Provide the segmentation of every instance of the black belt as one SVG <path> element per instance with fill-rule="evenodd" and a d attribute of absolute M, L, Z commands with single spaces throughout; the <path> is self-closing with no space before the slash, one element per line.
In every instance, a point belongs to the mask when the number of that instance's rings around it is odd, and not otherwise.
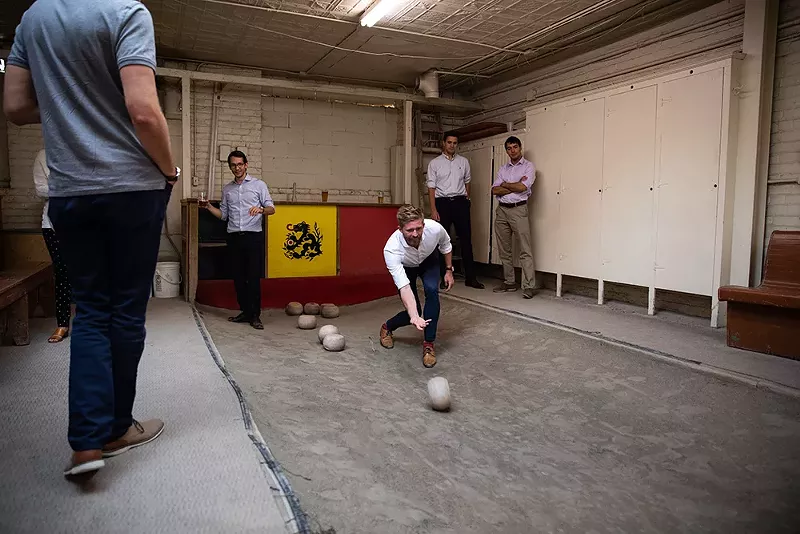
<path fill-rule="evenodd" d="M 457 196 L 450 196 L 436 197 L 436 200 L 454 200 L 467 199 L 466 195 L 459 195 Z"/>
<path fill-rule="evenodd" d="M 522 201 L 515 203 L 511 203 L 509 204 L 500 202 L 499 205 L 506 208 L 511 208 L 520 206 L 525 205 L 529 202 L 526 200 L 527 201 Z"/>

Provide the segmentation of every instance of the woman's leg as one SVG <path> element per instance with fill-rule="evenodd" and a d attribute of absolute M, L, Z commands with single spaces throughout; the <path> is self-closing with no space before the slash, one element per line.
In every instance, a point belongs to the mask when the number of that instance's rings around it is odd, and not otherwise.
<path fill-rule="evenodd" d="M 55 279 L 55 293 L 57 326 L 61 329 L 69 329 L 70 323 L 71 288 L 67 274 L 65 263 L 61 255 L 59 242 L 54 230 L 47 228 L 43 228 L 43 235 L 53 264 Z M 66 333 L 57 331 L 50 340 L 59 341 L 65 337 Z M 56 340 L 52 338 L 60 337 Z"/>

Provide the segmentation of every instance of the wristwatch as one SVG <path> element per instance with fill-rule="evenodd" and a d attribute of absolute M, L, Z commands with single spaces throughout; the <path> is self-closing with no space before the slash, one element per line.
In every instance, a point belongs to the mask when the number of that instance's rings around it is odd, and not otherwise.
<path fill-rule="evenodd" d="M 452 266 L 448 266 L 450 267 L 446 267 L 446 270 L 453 272 L 454 272 L 454 267 Z"/>
<path fill-rule="evenodd" d="M 181 172 L 181 168 L 176 166 L 175 169 L 175 174 L 176 175 L 172 176 L 165 175 L 166 180 L 170 182 L 174 182 L 176 181 L 180 178 Z"/>

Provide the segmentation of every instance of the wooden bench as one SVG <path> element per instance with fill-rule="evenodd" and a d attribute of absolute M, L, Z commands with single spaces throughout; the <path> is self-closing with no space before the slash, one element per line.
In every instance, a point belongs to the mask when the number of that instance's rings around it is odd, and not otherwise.
<path fill-rule="evenodd" d="M 54 316 L 55 307 L 54 284 L 52 263 L 47 262 L 41 262 L 7 268 L 0 271 L 0 345 L 28 345 L 30 341 L 29 334 L 29 319 L 40 304 L 46 317 Z"/>
<path fill-rule="evenodd" d="M 756 288 L 725 286 L 718 289 L 719 300 L 727 302 L 728 317 L 727 322 L 727 342 L 728 346 L 800 360 L 800 231 L 774 231 L 769 242 L 765 264 L 763 282 Z"/>

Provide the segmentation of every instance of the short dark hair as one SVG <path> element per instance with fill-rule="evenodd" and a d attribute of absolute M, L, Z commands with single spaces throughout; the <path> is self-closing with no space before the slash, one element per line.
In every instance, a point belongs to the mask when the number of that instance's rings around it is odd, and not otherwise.
<path fill-rule="evenodd" d="M 452 131 L 445 131 L 442 137 L 442 142 L 446 141 L 448 137 L 455 137 L 458 142 L 459 136 L 457 132 L 450 130 Z"/>
<path fill-rule="evenodd" d="M 245 164 L 249 161 L 247 161 L 247 157 L 243 152 L 238 150 L 235 150 L 229 153 L 227 160 L 229 166 L 231 162 L 231 158 L 235 157 L 239 158 L 243 158 L 242 159 Z"/>
<path fill-rule="evenodd" d="M 504 144 L 504 148 L 507 148 L 509 144 L 516 144 L 521 147 L 522 147 L 522 143 L 520 139 L 518 137 L 514 136 L 510 136 L 505 142 Z"/>

